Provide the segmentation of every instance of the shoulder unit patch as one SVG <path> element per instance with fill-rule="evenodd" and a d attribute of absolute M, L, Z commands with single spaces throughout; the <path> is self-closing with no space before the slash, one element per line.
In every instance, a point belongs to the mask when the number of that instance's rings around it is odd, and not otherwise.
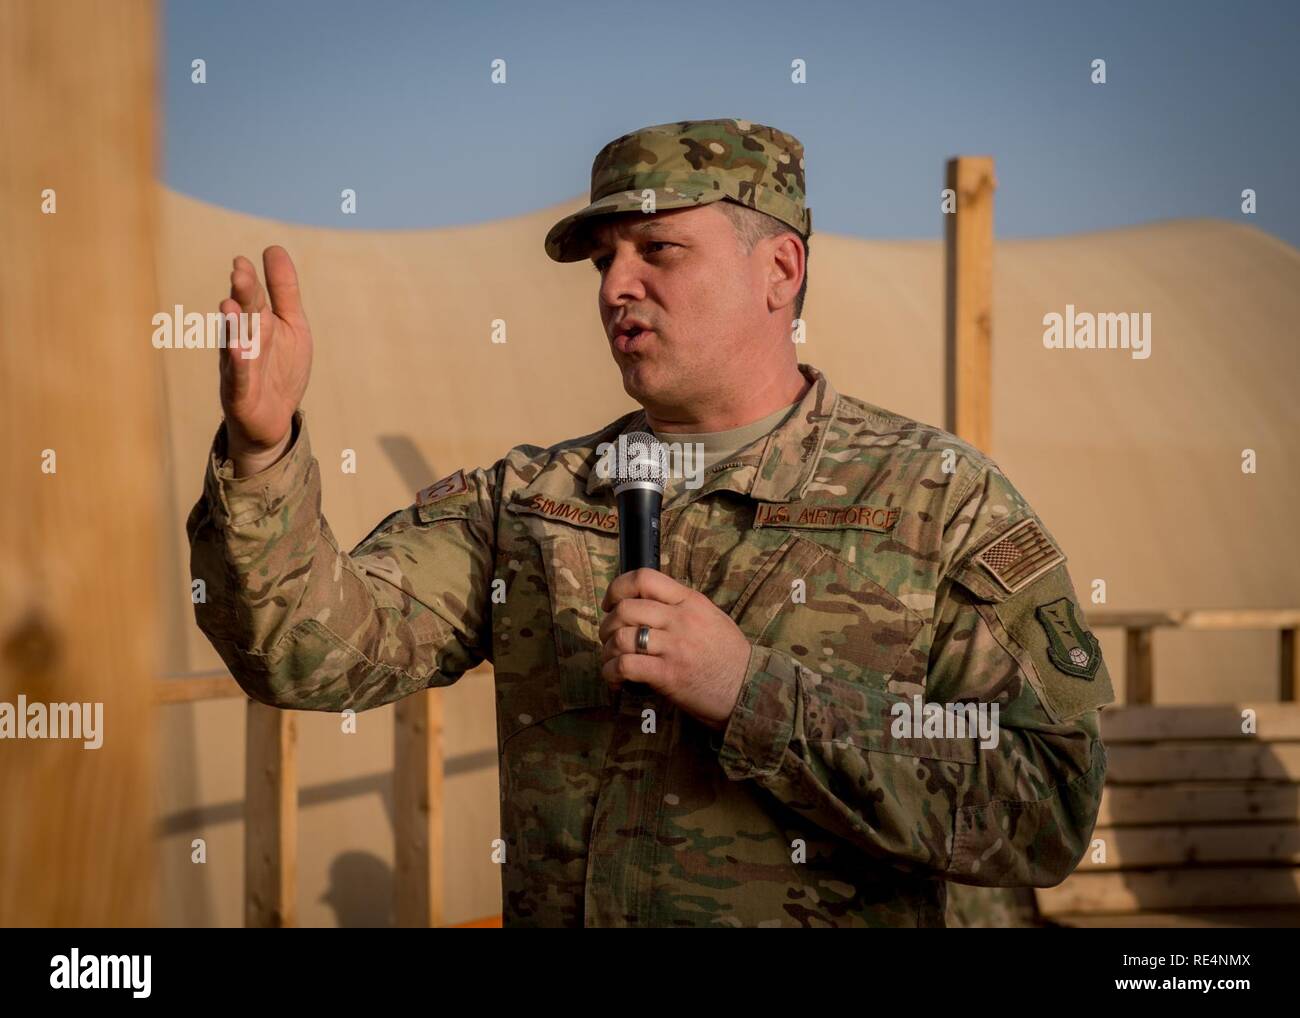
<path fill-rule="evenodd" d="M 469 489 L 463 470 L 458 470 L 452 474 L 434 483 L 419 491 L 416 496 L 416 505 L 425 506 L 451 496 L 463 493 Z"/>
<path fill-rule="evenodd" d="M 1065 560 L 1065 556 L 1053 545 L 1036 521 L 1031 518 L 1019 523 L 976 555 L 973 560 L 981 566 L 1009 593 L 1014 594 Z"/>
<path fill-rule="evenodd" d="M 1090 680 L 1094 677 L 1101 662 L 1099 645 L 1094 635 L 1083 627 L 1078 618 L 1074 601 L 1066 596 L 1037 607 L 1036 615 L 1048 636 L 1048 656 L 1057 669 L 1067 674 Z"/>

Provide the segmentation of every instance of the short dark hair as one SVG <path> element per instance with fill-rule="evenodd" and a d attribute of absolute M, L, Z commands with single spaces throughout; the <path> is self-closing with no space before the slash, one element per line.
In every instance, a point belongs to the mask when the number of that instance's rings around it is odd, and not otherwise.
<path fill-rule="evenodd" d="M 799 238 L 805 249 L 805 266 L 803 280 L 795 302 L 795 318 L 801 318 L 808 283 L 809 238 L 804 236 L 782 221 L 768 214 L 728 200 L 719 200 L 714 204 L 731 222 L 744 251 L 750 254 L 760 239 L 782 235 L 788 233 Z"/>

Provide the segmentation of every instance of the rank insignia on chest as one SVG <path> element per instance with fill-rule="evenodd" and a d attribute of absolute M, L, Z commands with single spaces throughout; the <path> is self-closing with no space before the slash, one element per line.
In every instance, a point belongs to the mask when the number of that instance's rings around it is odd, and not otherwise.
<path fill-rule="evenodd" d="M 1036 615 L 1048 636 L 1048 657 L 1061 672 L 1078 677 L 1091 680 L 1096 673 L 1101 661 L 1098 641 L 1079 621 L 1075 603 L 1069 597 L 1064 597 L 1037 607 Z"/>
<path fill-rule="evenodd" d="M 417 493 L 416 504 L 420 506 L 425 506 L 454 495 L 464 493 L 469 489 L 463 470 L 458 470 L 452 474 L 428 486 Z"/>

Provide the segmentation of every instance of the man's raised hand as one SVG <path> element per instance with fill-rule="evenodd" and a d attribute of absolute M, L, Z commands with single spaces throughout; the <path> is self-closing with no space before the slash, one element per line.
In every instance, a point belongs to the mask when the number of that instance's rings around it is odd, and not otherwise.
<path fill-rule="evenodd" d="M 219 306 L 221 314 L 258 314 L 259 342 L 254 348 L 256 356 L 246 357 L 250 351 L 233 342 L 234 330 L 229 330 L 226 347 L 220 353 L 220 396 L 226 420 L 229 456 L 234 463 L 236 476 L 246 476 L 263 470 L 280 458 L 292 438 L 292 418 L 307 388 L 312 358 L 312 339 L 301 301 L 296 270 L 287 252 L 280 246 L 270 246 L 262 253 L 266 285 L 264 289 L 251 260 L 239 255 L 233 260 L 230 294 Z"/>

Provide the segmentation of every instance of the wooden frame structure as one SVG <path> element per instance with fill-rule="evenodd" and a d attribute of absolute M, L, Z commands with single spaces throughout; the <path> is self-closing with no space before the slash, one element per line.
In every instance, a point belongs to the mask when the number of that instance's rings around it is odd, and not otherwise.
<path fill-rule="evenodd" d="M 1096 628 L 1122 628 L 1125 633 L 1125 660 L 1126 702 L 1131 705 L 1146 705 L 1154 703 L 1154 634 L 1157 629 L 1166 628 L 1203 631 L 1272 630 L 1278 633 L 1279 660 L 1278 699 L 1282 702 L 1294 701 L 1300 678 L 1300 658 L 1297 654 L 1297 638 L 1300 633 L 1300 610 L 1204 610 L 1173 612 L 1134 612 L 1098 610 L 1087 612 L 1088 621 Z"/>
<path fill-rule="evenodd" d="M 296 925 L 298 775 L 296 711 L 274 708 L 247 698 L 245 729 L 245 925 L 249 927 L 291 927 Z M 443 820 L 442 691 L 428 688 L 394 703 L 395 881 L 395 916 L 399 927 L 443 926 Z M 213 671 L 191 677 L 157 679 L 154 684 L 154 704 L 161 706 L 247 696 L 227 671 Z M 499 925 L 490 918 L 471 921 L 467 926 Z"/>

